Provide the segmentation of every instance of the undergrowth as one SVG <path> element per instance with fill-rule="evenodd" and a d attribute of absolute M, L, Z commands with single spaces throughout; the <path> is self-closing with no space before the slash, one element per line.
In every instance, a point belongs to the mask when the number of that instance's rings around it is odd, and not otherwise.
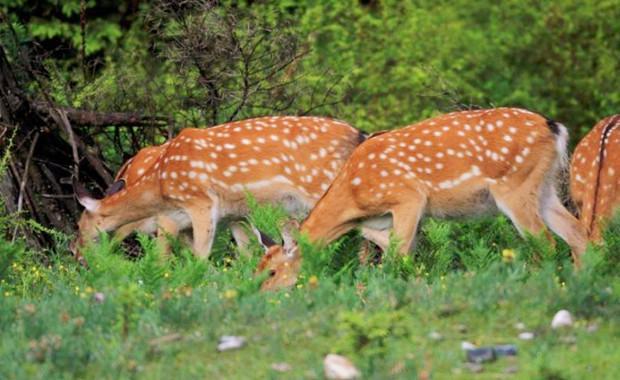
<path fill-rule="evenodd" d="M 322 249 L 302 238 L 300 244 L 304 259 L 301 279 L 294 289 L 273 293 L 258 292 L 261 279 L 252 273 L 262 252 L 255 240 L 251 257 L 238 253 L 226 231 L 219 234 L 210 260 L 196 259 L 185 245 L 175 242 L 171 256 L 162 255 L 151 236 L 139 236 L 138 241 L 144 253 L 140 259 L 127 259 L 118 243 L 105 236 L 84 251 L 90 268 L 79 267 L 63 250 L 49 251 L 42 262 L 42 253 L 29 250 L 22 242 L 0 241 L 0 378 L 196 378 L 321 378 L 323 356 L 332 351 L 349 356 L 368 378 L 415 378 L 431 372 L 441 379 L 467 375 L 459 342 L 466 339 L 480 345 L 512 342 L 519 344 L 519 369 L 513 378 L 577 378 L 594 374 L 603 378 L 617 370 L 619 319 L 620 217 L 607 224 L 602 245 L 588 247 L 581 270 L 574 271 L 567 246 L 560 241 L 554 248 L 544 237 L 521 238 L 505 217 L 452 222 L 424 220 L 413 256 L 399 256 L 395 239 L 380 262 L 362 266 L 357 257 L 362 239 L 357 231 Z M 253 204 L 251 221 L 276 239 L 284 216 L 280 209 Z M 556 333 L 549 328 L 550 319 L 558 309 L 569 309 L 577 320 L 574 330 Z M 214 350 L 220 335 L 246 335 L 248 346 L 236 352 L 218 353 Z M 515 323 L 525 323 L 538 337 L 532 342 L 518 342 Z M 493 377 L 502 377 L 504 362 L 499 361 L 486 368 Z M 272 363 L 290 362 L 291 372 L 281 374 L 271 369 Z M 430 331 L 440 331 L 444 340 L 430 340 Z M 586 327 L 597 323 L 598 333 L 586 333 Z M 563 342 L 577 338 L 576 346 Z"/>

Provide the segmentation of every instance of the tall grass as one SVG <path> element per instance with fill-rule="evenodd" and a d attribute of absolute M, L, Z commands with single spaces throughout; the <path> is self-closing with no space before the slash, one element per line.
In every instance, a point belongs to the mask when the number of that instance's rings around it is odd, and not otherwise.
<path fill-rule="evenodd" d="M 534 237 L 522 239 L 504 217 L 455 222 L 424 220 L 413 257 L 399 257 L 395 240 L 380 264 L 361 265 L 356 257 L 362 240 L 356 231 L 325 248 L 317 248 L 302 238 L 303 278 L 295 288 L 275 293 L 259 293 L 260 280 L 252 272 L 261 253 L 257 243 L 251 258 L 238 255 L 227 233 L 220 233 L 211 260 L 205 261 L 193 257 L 188 249 L 177 243 L 171 256 L 163 256 L 150 236 L 138 237 L 144 255 L 137 260 L 127 258 L 117 243 L 103 236 L 99 243 L 85 250 L 90 269 L 81 268 L 66 254 L 52 254 L 46 263 L 21 243 L 0 242 L 0 378 L 212 378 L 321 378 L 321 356 L 334 351 L 351 357 L 367 378 L 414 378 L 427 372 L 443 378 L 467 374 L 459 341 L 470 340 L 477 344 L 517 343 L 520 349 L 517 378 L 578 378 L 590 375 L 605 378 L 617 367 L 620 305 L 619 255 L 620 217 L 609 223 L 602 246 L 590 246 L 582 269 L 574 272 L 564 243 L 552 250 L 545 239 Z M 284 216 L 277 209 L 254 204 L 251 220 L 276 237 Z M 548 328 L 551 316 L 562 307 L 574 313 L 578 323 L 573 330 L 557 333 Z M 246 335 L 248 346 L 236 352 L 218 354 L 214 349 L 220 335 Z M 520 342 L 513 324 L 521 321 L 538 336 L 533 342 Z M 503 360 L 486 367 L 490 377 L 505 376 Z M 281 375 L 270 368 L 275 362 L 290 362 L 292 371 Z M 427 337 L 430 331 L 439 331 L 445 339 L 437 342 Z M 586 326 L 594 322 L 600 326 L 598 333 L 587 333 Z M 563 343 L 564 337 L 576 335 L 577 346 Z"/>

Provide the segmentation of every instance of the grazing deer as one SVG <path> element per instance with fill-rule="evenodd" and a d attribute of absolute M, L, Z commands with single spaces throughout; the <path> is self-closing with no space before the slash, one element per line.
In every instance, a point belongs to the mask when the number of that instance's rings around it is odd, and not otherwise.
<path fill-rule="evenodd" d="M 154 165 L 160 155 L 164 153 L 168 143 L 165 143 L 161 145 L 142 148 L 136 155 L 128 160 L 121 168 L 114 179 L 114 183 L 110 186 L 106 192 L 107 197 L 121 190 L 126 186 L 131 186 L 135 183 L 138 182 L 148 167 Z M 151 234 L 157 233 L 159 244 L 163 251 L 167 253 L 169 249 L 167 238 L 169 236 L 176 236 L 181 230 L 186 231 L 192 225 L 177 225 L 175 221 L 163 215 L 160 216 L 148 218 L 124 225 L 116 230 L 114 235 L 118 240 L 122 240 L 131 233 L 138 231 Z M 249 238 L 245 232 L 245 229 L 240 222 L 234 221 L 229 226 L 236 242 L 242 253 L 248 253 Z M 191 234 L 187 240 L 191 242 Z"/>
<path fill-rule="evenodd" d="M 79 235 L 72 246 L 76 248 L 96 238 L 99 231 L 112 232 L 124 226 L 122 234 L 138 227 L 150 231 L 165 220 L 163 230 L 174 233 L 191 225 L 193 233 L 193 249 L 196 255 L 205 257 L 209 255 L 217 222 L 225 218 L 238 218 L 247 215 L 246 192 L 250 193 L 260 202 L 280 202 L 289 213 L 307 212 L 325 192 L 352 151 L 365 138 L 362 133 L 344 122 L 318 117 L 265 117 L 235 122 L 206 129 L 186 129 L 166 144 L 144 151 L 144 158 L 128 163 L 124 170 L 126 176 L 135 171 L 134 181 L 121 181 L 110 195 L 99 201 L 88 195 L 80 185 L 76 183 L 76 196 L 85 209 L 79 222 Z"/>
<path fill-rule="evenodd" d="M 580 221 L 592 240 L 597 241 L 601 239 L 601 222 L 612 216 L 613 211 L 620 206 L 620 115 L 615 115 L 602 120 L 583 138 L 574 151 L 570 169 L 570 187 L 571 195 L 578 208 Z"/>
<path fill-rule="evenodd" d="M 466 216 L 496 209 L 507 215 L 522 234 L 528 232 L 536 234 L 545 230 L 545 224 L 571 245 L 576 264 L 585 249 L 586 241 L 584 228 L 563 206 L 556 193 L 556 175 L 565 161 L 568 134 L 564 126 L 529 111 L 511 108 L 498 108 L 450 113 L 368 139 L 354 151 L 328 191 L 320 200 L 302 224 L 300 232 L 307 235 L 311 242 L 327 244 L 358 225 L 371 226 L 376 229 L 393 227 L 394 234 L 400 243 L 400 254 L 406 254 L 412 245 L 420 218 L 425 214 L 442 217 Z M 293 240 L 286 237 L 284 247 L 275 245 L 268 248 L 258 268 L 269 270 L 271 276 L 263 284 L 263 289 L 272 289 L 295 282 L 301 256 Z"/>

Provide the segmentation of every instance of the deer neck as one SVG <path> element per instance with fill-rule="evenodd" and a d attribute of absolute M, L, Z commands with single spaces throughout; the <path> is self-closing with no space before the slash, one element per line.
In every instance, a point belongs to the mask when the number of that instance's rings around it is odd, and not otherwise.
<path fill-rule="evenodd" d="M 103 199 L 98 212 L 104 215 L 110 215 L 106 217 L 106 230 L 110 231 L 114 230 L 123 225 L 156 215 L 167 208 L 163 200 L 157 180 L 152 177 L 149 179 L 145 179 L 114 194 Z"/>

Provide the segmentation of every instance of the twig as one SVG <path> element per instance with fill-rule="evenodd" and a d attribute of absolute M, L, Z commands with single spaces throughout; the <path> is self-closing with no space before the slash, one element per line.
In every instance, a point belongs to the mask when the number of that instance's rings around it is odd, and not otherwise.
<path fill-rule="evenodd" d="M 59 199 L 65 199 L 74 198 L 74 195 L 70 194 L 51 194 L 43 193 L 39 195 L 44 198 Z"/>
<path fill-rule="evenodd" d="M 23 199 L 27 181 L 29 169 L 33 154 L 39 138 L 40 134 L 41 133 L 37 132 L 34 137 L 31 144 L 25 164 L 24 171 L 20 183 L 18 200 L 17 205 L 17 214 L 20 214 L 23 208 Z M 15 242 L 16 238 L 17 238 L 18 226 L 15 226 L 11 242 Z"/>
<path fill-rule="evenodd" d="M 67 113 L 64 110 L 57 108 L 50 109 L 50 114 L 57 124 L 64 128 L 68 135 L 70 145 L 71 145 L 74 164 L 73 173 L 77 179 L 79 177 L 79 165 L 80 161 L 78 152 L 78 148 L 76 142 L 76 138 L 70 123 L 67 117 Z"/>

